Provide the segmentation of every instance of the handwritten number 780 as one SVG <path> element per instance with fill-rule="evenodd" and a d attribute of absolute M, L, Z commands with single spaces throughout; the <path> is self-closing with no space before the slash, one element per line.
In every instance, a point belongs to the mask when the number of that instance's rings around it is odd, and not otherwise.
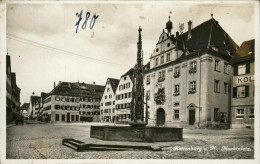
<path fill-rule="evenodd" d="M 82 9 L 80 13 L 77 12 L 76 15 L 78 18 L 78 20 L 76 24 L 75 23 L 76 28 L 76 32 L 77 34 L 78 28 L 82 19 L 82 15 L 83 11 Z M 95 21 L 99 16 L 99 15 L 94 14 L 92 18 L 90 23 L 90 27 L 88 28 L 92 29 L 94 27 Z M 87 12 L 85 18 L 85 20 L 82 25 L 82 29 L 85 29 L 87 25 L 87 22 L 90 16 L 90 12 Z"/>

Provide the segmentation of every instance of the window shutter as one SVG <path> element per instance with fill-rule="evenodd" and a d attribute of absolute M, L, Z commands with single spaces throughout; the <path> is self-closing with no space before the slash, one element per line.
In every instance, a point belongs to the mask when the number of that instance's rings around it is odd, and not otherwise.
<path fill-rule="evenodd" d="M 246 74 L 250 73 L 250 63 L 247 63 L 246 66 Z"/>
<path fill-rule="evenodd" d="M 249 86 L 245 86 L 245 97 L 249 97 Z"/>
<path fill-rule="evenodd" d="M 238 75 L 238 66 L 236 64 L 234 67 L 234 75 Z"/>
<path fill-rule="evenodd" d="M 233 87 L 233 98 L 237 98 L 237 87 Z"/>

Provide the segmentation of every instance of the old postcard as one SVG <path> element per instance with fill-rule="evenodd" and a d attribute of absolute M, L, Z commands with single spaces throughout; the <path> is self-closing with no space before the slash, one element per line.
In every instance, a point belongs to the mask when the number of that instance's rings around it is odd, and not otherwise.
<path fill-rule="evenodd" d="M 1 163 L 141 163 L 195 163 L 223 162 L 228 163 L 259 163 L 259 71 L 259 1 L 184 1 L 60 1 L 9 1 L 1 3 L 1 110 Z"/>

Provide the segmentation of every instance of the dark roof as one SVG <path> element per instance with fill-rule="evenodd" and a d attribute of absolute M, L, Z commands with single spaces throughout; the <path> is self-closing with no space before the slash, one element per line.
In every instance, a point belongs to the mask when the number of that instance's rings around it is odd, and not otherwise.
<path fill-rule="evenodd" d="M 24 103 L 21 107 L 20 109 L 23 110 L 28 110 L 30 105 L 29 103 Z"/>
<path fill-rule="evenodd" d="M 126 72 L 126 73 L 121 76 L 122 77 L 127 76 L 125 75 L 129 75 L 132 80 L 132 78 L 134 73 L 134 69 L 132 68 L 130 69 Z"/>
<path fill-rule="evenodd" d="M 253 61 L 254 60 L 255 52 L 255 41 L 254 39 L 252 40 L 244 41 L 241 45 L 236 52 L 236 57 L 235 55 L 231 62 L 233 64 L 246 61 L 251 61 L 249 60 Z"/>
<path fill-rule="evenodd" d="M 109 78 L 108 79 L 110 83 L 114 93 L 115 93 L 120 80 L 119 79 Z"/>
<path fill-rule="evenodd" d="M 16 85 L 16 74 L 12 72 L 11 73 L 11 83 L 12 87 L 15 87 Z"/>
<path fill-rule="evenodd" d="M 11 70 L 11 60 L 9 55 L 6 55 L 6 74 L 8 74 L 8 68 L 10 67 Z"/>
<path fill-rule="evenodd" d="M 94 84 L 88 84 L 76 82 L 62 82 L 52 90 L 49 94 L 50 95 L 56 95 L 69 96 L 80 97 L 84 97 L 101 98 L 102 97 L 105 87 L 105 86 L 98 85 Z"/>
<path fill-rule="evenodd" d="M 42 97 L 36 96 L 31 96 L 31 104 L 34 105 L 37 103 L 40 104 L 41 98 Z"/>
<path fill-rule="evenodd" d="M 182 34 L 181 34 L 177 37 L 171 36 L 171 40 L 176 44 L 177 41 L 177 48 L 183 50 L 193 51 L 209 49 L 213 46 L 217 48 L 219 53 L 229 56 L 228 50 L 231 54 L 235 54 L 236 50 L 238 47 L 237 45 L 232 39 L 222 28 L 214 18 L 213 18 L 206 21 L 192 29 L 191 30 L 191 37 L 188 41 L 188 31 Z"/>
<path fill-rule="evenodd" d="M 41 92 L 41 95 L 42 101 L 49 96 L 49 94 L 44 92 Z"/>

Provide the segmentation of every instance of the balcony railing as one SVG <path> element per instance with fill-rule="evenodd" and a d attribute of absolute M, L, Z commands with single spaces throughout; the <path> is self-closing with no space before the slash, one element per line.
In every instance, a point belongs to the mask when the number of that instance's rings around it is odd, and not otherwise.
<path fill-rule="evenodd" d="M 180 76 L 180 72 L 175 72 L 174 74 L 174 78 L 178 78 Z"/>
<path fill-rule="evenodd" d="M 195 68 L 191 68 L 189 71 L 189 73 L 196 73 L 197 70 L 196 67 Z"/>
<path fill-rule="evenodd" d="M 175 92 L 174 91 L 173 96 L 177 96 L 180 95 L 180 92 Z"/>
<path fill-rule="evenodd" d="M 165 78 L 163 77 L 159 77 L 158 80 L 158 82 L 161 82 L 165 80 Z"/>
<path fill-rule="evenodd" d="M 188 93 L 188 94 L 192 94 L 196 93 L 196 89 L 190 89 Z"/>

